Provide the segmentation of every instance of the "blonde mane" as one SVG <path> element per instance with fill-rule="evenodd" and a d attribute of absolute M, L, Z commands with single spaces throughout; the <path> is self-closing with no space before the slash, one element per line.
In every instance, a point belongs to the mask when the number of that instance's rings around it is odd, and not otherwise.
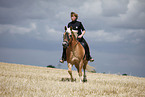
<path fill-rule="evenodd" d="M 76 30 L 71 30 L 73 31 L 76 38 L 78 37 L 78 31 Z M 67 28 L 66 32 L 70 33 L 71 36 L 71 32 L 70 28 Z"/>

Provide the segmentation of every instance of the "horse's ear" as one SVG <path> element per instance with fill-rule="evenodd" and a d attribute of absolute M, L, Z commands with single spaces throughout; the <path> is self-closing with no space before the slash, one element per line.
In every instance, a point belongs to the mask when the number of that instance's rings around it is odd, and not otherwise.
<path fill-rule="evenodd" d="M 72 25 L 70 28 L 71 32 L 72 30 Z"/>
<path fill-rule="evenodd" d="M 66 32 L 67 28 L 65 25 L 65 30 Z"/>

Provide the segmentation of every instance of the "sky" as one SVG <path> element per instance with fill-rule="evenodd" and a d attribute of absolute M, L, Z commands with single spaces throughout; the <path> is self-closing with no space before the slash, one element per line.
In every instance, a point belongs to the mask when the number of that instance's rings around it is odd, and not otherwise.
<path fill-rule="evenodd" d="M 92 63 L 89 62 L 90 65 L 95 67 L 98 73 L 107 72 L 105 73 L 121 74 L 126 73 L 130 75 L 136 76 L 145 77 L 145 0 L 0 0 L 0 62 L 5 62 L 23 64 L 41 66 L 46 66 L 50 64 L 61 67 L 67 69 L 67 64 L 65 63 L 60 65 L 59 60 L 61 58 L 62 50 L 62 36 L 64 32 L 64 26 L 67 26 L 70 21 L 70 14 L 72 11 L 78 13 L 79 16 L 78 21 L 81 21 L 84 26 L 86 30 L 84 37 L 88 43 L 90 48 L 91 54 L 95 61 Z"/>

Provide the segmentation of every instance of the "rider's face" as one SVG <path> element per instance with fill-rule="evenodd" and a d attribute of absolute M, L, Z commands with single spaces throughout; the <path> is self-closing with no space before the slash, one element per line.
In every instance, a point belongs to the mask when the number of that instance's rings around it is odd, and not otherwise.
<path fill-rule="evenodd" d="M 74 14 L 71 16 L 71 20 L 74 21 L 76 20 L 76 18 Z"/>

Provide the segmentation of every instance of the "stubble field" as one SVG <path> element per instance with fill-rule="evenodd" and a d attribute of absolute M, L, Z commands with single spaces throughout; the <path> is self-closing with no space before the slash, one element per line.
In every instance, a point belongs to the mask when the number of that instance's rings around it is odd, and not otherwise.
<path fill-rule="evenodd" d="M 0 62 L 0 97 L 145 97 L 145 78 L 136 77 L 130 76 L 122 76 L 110 74 L 92 73 L 88 73 L 87 71 L 87 76 L 88 82 L 86 83 L 81 83 L 80 84 L 78 75 L 76 71 L 73 71 L 73 74 L 76 79 L 76 82 L 71 82 L 65 79 L 68 79 L 69 77 L 67 70 L 60 69 L 56 69 L 41 67 L 31 66 L 19 64 L 15 64 L 5 63 Z M 64 80 L 62 81 L 63 78 Z"/>

